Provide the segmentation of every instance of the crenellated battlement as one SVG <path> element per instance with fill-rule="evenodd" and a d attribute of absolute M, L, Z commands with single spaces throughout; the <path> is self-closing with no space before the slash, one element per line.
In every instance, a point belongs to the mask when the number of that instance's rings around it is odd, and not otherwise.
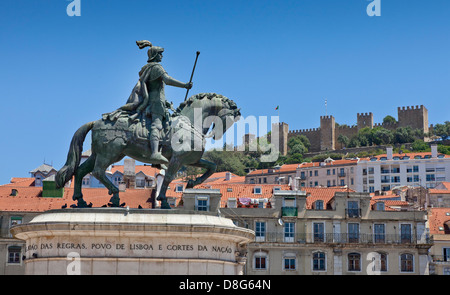
<path fill-rule="evenodd" d="M 410 111 L 419 110 L 424 110 L 424 106 L 422 105 L 417 105 L 415 106 L 408 106 L 398 107 L 398 112 Z"/>
<path fill-rule="evenodd" d="M 335 150 L 335 147 L 342 148 L 342 143 L 338 141 L 339 136 L 344 136 L 350 139 L 357 134 L 359 130 L 366 127 L 371 128 L 382 127 L 390 130 L 394 130 L 399 127 L 404 127 L 408 126 L 415 129 L 420 129 L 427 133 L 429 129 L 428 120 L 428 110 L 422 105 L 406 106 L 398 107 L 398 121 L 390 123 L 373 123 L 373 112 L 367 112 L 357 113 L 357 124 L 352 126 L 344 125 L 335 126 L 335 118 L 331 115 L 320 116 L 320 127 L 316 128 L 289 130 L 289 125 L 283 122 L 275 123 L 271 127 L 279 133 L 280 139 L 280 151 L 282 155 L 287 155 L 287 142 L 291 137 L 303 135 L 307 137 L 311 143 L 310 152 L 327 151 Z"/>

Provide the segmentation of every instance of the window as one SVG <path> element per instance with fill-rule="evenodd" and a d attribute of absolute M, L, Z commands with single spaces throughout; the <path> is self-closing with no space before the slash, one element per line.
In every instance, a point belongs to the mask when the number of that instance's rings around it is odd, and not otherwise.
<path fill-rule="evenodd" d="M 427 174 L 426 177 L 426 181 L 435 181 L 435 174 Z"/>
<path fill-rule="evenodd" d="M 345 181 L 346 180 L 342 179 L 340 181 L 340 186 L 345 186 Z"/>
<path fill-rule="evenodd" d="M 313 223 L 313 234 L 314 242 L 324 242 L 324 223 Z"/>
<path fill-rule="evenodd" d="M 21 261 L 21 247 L 19 246 L 9 246 L 8 249 L 8 263 L 15 264 L 19 264 Z"/>
<path fill-rule="evenodd" d="M 254 194 L 262 194 L 262 190 L 261 187 L 255 187 L 254 190 Z"/>
<path fill-rule="evenodd" d="M 313 253 L 313 271 L 325 271 L 326 269 L 326 257 L 324 252 L 319 251 Z"/>
<path fill-rule="evenodd" d="M 412 235 L 411 228 L 411 224 L 401 224 L 400 227 L 400 233 L 401 243 L 411 243 Z"/>
<path fill-rule="evenodd" d="M 22 217 L 18 216 L 12 216 L 10 220 L 10 227 L 17 225 L 22 224 Z"/>
<path fill-rule="evenodd" d="M 227 207 L 230 208 L 237 208 L 237 203 L 236 198 L 229 198 L 227 202 Z"/>
<path fill-rule="evenodd" d="M 349 223 L 348 226 L 348 242 L 351 243 L 358 243 L 359 241 L 359 224 L 357 223 Z"/>
<path fill-rule="evenodd" d="M 266 270 L 267 268 L 268 257 L 267 253 L 263 252 L 256 252 L 254 256 L 254 269 L 257 270 Z"/>
<path fill-rule="evenodd" d="M 371 270 L 374 272 L 386 272 L 387 270 L 387 254 L 385 253 L 370 252 L 367 256 L 367 260 L 371 260 L 372 261 L 370 265 L 372 265 L 372 266 Z"/>
<path fill-rule="evenodd" d="M 255 225 L 255 241 L 265 241 L 266 223 L 264 222 L 256 222 Z"/>
<path fill-rule="evenodd" d="M 400 256 L 400 271 L 403 272 L 413 272 L 414 270 L 414 256 L 411 254 L 409 254 L 405 253 Z"/>
<path fill-rule="evenodd" d="M 324 210 L 324 204 L 323 200 L 319 200 L 315 201 L 315 210 Z"/>
<path fill-rule="evenodd" d="M 286 254 L 283 258 L 283 269 L 286 270 L 296 270 L 296 258 L 294 254 Z"/>
<path fill-rule="evenodd" d="M 209 211 L 209 197 L 207 196 L 196 196 L 196 211 Z"/>
<path fill-rule="evenodd" d="M 327 175 L 331 175 L 331 170 L 329 169 L 327 169 Z"/>
<path fill-rule="evenodd" d="M 443 254 L 444 258 L 442 259 L 446 262 L 449 262 L 450 260 L 450 248 L 443 248 Z"/>
<path fill-rule="evenodd" d="M 352 253 L 348 254 L 348 271 L 361 271 L 361 255 L 358 253 Z"/>
<path fill-rule="evenodd" d="M 359 210 L 358 201 L 348 201 L 347 206 L 347 213 L 348 217 L 359 217 Z"/>
<path fill-rule="evenodd" d="M 374 242 L 377 243 L 384 243 L 385 241 L 385 225 L 383 224 L 374 224 Z"/>
<path fill-rule="evenodd" d="M 284 242 L 294 242 L 294 241 L 295 223 L 291 222 L 288 222 L 284 223 Z"/>
<path fill-rule="evenodd" d="M 318 176 L 318 170 L 315 170 L 314 172 L 314 176 Z"/>
<path fill-rule="evenodd" d="M 85 176 L 82 180 L 82 185 L 85 186 L 89 186 L 90 184 L 90 178 L 88 175 L 86 178 Z"/>
<path fill-rule="evenodd" d="M 296 207 L 296 201 L 295 197 L 284 197 L 283 200 L 283 207 Z"/>
<path fill-rule="evenodd" d="M 377 202 L 375 205 L 376 212 L 377 211 L 384 211 L 385 209 L 385 203 L 380 201 L 381 202 Z"/>

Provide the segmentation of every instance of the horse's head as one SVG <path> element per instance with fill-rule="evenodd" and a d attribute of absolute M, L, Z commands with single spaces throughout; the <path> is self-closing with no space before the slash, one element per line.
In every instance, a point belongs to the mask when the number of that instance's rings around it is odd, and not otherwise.
<path fill-rule="evenodd" d="M 228 128 L 232 126 L 234 122 L 238 121 L 240 117 L 240 110 L 232 100 L 219 94 L 211 93 L 201 93 L 190 97 L 188 100 L 180 104 L 180 106 L 177 110 L 178 113 L 190 119 L 194 126 L 199 126 L 195 123 L 201 118 L 201 127 L 203 131 L 203 134 L 206 134 L 212 125 L 211 131 L 206 136 L 207 138 L 211 137 L 215 140 L 221 139 Z"/>
<path fill-rule="evenodd" d="M 235 103 L 231 100 L 225 97 L 226 100 L 223 100 L 224 106 L 213 118 L 213 125 L 211 131 L 204 137 L 208 138 L 212 137 L 215 140 L 220 140 L 224 134 L 234 123 L 238 121 L 241 115 L 240 113 L 240 109 L 238 109 Z"/>

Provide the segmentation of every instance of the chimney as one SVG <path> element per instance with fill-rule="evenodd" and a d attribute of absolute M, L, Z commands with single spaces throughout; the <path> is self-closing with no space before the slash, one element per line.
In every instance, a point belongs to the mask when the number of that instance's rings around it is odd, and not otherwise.
<path fill-rule="evenodd" d="M 225 180 L 227 181 L 231 180 L 231 172 L 226 172 L 225 176 Z"/>
<path fill-rule="evenodd" d="M 387 147 L 386 150 L 387 156 L 387 160 L 392 160 L 393 158 L 393 147 Z"/>
<path fill-rule="evenodd" d="M 433 158 L 437 158 L 438 153 L 437 149 L 437 145 L 433 144 L 435 145 L 431 145 L 431 157 Z"/>
<path fill-rule="evenodd" d="M 126 158 L 124 161 L 124 175 L 123 179 L 127 188 L 135 188 L 136 177 L 135 166 L 135 160 L 130 158 Z"/>

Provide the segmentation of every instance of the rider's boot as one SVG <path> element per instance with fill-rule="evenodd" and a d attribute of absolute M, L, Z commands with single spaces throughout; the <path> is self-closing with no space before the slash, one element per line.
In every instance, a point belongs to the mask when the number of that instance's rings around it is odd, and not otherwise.
<path fill-rule="evenodd" d="M 151 163 L 156 164 L 168 164 L 168 159 L 163 156 L 159 151 L 159 139 L 154 139 L 150 141 L 151 149 L 152 149 L 152 153 L 149 160 L 150 160 Z"/>

